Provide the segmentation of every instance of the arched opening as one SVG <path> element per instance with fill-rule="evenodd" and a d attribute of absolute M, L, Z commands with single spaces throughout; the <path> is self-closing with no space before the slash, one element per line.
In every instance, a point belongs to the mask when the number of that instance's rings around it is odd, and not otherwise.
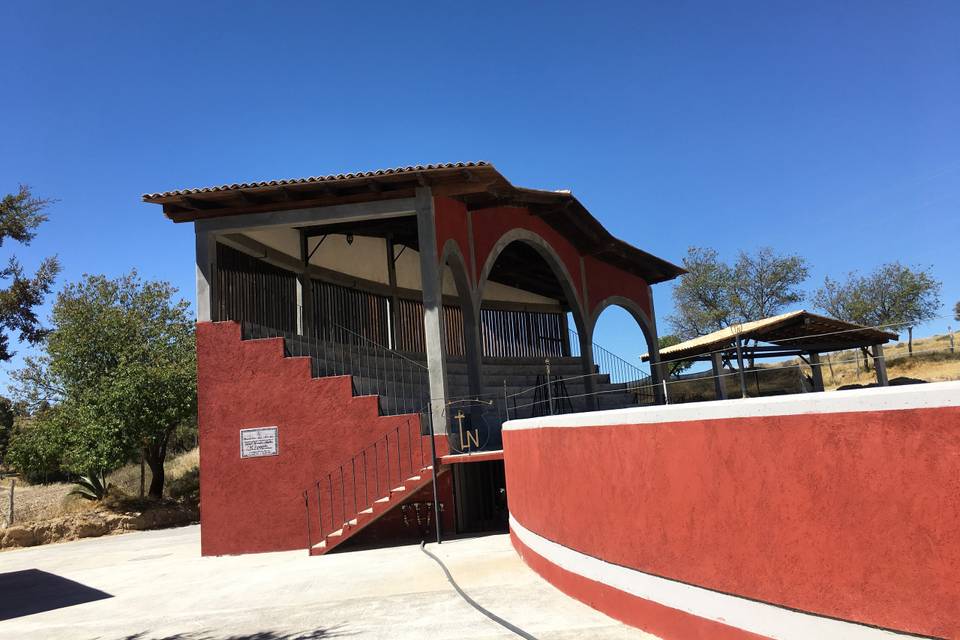
<path fill-rule="evenodd" d="M 496 245 L 482 271 L 479 286 L 481 348 L 484 360 L 483 380 L 485 389 L 493 394 L 504 418 L 518 418 L 591 409 L 592 385 L 589 361 L 578 356 L 581 337 L 589 334 L 574 283 L 563 263 L 546 241 L 536 235 L 516 230 L 505 235 Z"/>
<path fill-rule="evenodd" d="M 611 297 L 601 302 L 594 311 L 591 334 L 593 360 L 599 374 L 606 376 L 611 384 L 621 386 L 628 390 L 635 404 L 653 404 L 659 401 L 660 390 L 657 386 L 660 382 L 657 366 L 659 352 L 655 328 L 644 311 L 634 301 L 619 297 Z M 642 362 L 641 355 L 652 354 L 652 364 Z"/>

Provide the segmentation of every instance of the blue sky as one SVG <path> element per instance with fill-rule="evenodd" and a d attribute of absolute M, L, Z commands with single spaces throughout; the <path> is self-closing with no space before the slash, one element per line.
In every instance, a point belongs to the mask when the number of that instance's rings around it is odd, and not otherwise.
<path fill-rule="evenodd" d="M 173 281 L 187 298 L 193 297 L 192 230 L 165 220 L 157 207 L 140 203 L 140 193 L 182 187 L 459 160 L 489 160 L 518 186 L 571 189 L 615 235 L 677 263 L 690 245 L 713 246 L 727 257 L 764 245 L 807 256 L 812 264 L 811 288 L 830 276 L 892 260 L 932 266 L 943 283 L 944 318 L 918 330 L 918 335 L 944 330 L 960 293 L 958 244 L 960 193 L 960 4 L 955 2 L 561 3 L 269 3 L 265 2 L 53 3 L 5 2 L 0 9 L 3 98 L 0 102 L 0 193 L 28 182 L 38 194 L 60 199 L 33 246 L 7 245 L 32 269 L 45 254 L 58 253 L 65 267 L 60 283 L 91 273 L 120 274 L 135 266 L 145 276 Z M 623 317 L 603 317 L 597 342 L 630 357 L 644 350 Z M 660 324 L 671 311 L 670 284 L 655 287 Z M 0 366 L 0 381 L 17 363 Z"/>

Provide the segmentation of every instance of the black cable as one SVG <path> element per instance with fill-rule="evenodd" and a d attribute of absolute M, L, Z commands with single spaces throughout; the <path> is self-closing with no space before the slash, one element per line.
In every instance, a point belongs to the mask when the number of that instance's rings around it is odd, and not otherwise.
<path fill-rule="evenodd" d="M 537 640 L 535 637 L 515 626 L 491 612 L 481 606 L 466 594 L 455 581 L 447 568 L 440 559 L 425 548 L 425 542 L 422 541 L 420 547 L 423 552 L 437 563 L 443 571 L 448 581 L 459 595 L 470 605 L 484 615 L 493 621 L 526 640 Z"/>

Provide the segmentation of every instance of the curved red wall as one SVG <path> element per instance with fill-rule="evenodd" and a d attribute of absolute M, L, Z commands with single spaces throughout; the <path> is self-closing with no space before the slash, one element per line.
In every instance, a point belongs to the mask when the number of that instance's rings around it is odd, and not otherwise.
<path fill-rule="evenodd" d="M 562 546 L 617 565 L 717 591 L 818 614 L 911 633 L 950 637 L 960 637 L 960 406 L 960 383 L 795 396 L 776 399 L 743 400 L 516 421 L 504 428 L 504 450 L 511 514 L 527 529 Z M 899 398 L 920 398 L 920 406 L 893 410 Z M 594 588 L 577 586 L 589 593 L 604 607 L 603 584 Z M 851 403 L 851 409 L 818 407 L 818 402 Z M 663 619 L 654 616 L 629 622 L 643 626 Z M 734 407 L 746 415 L 723 416 L 722 407 Z M 950 401 L 922 401 L 935 391 Z M 537 555 L 531 565 L 545 562 Z M 658 416 L 652 423 L 643 416 Z"/>

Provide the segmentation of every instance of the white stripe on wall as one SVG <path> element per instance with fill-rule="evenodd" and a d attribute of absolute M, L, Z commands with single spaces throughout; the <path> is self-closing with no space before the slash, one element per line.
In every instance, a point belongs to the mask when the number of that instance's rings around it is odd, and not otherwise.
<path fill-rule="evenodd" d="M 625 593 L 706 619 L 778 640 L 876 640 L 902 638 L 916 640 L 916 636 L 898 633 L 799 612 L 674 581 L 603 561 L 548 540 L 522 526 L 511 513 L 509 518 L 511 530 L 522 543 L 554 565 L 587 579 L 607 585 Z"/>
<path fill-rule="evenodd" d="M 569 414 L 508 421 L 503 426 L 503 430 L 522 430 L 544 428 L 627 425 L 809 414 L 821 414 L 932 408 L 960 406 L 960 381 L 945 382 L 852 390 L 799 394 L 770 397 L 723 400 L 670 405 L 663 405 Z"/>

